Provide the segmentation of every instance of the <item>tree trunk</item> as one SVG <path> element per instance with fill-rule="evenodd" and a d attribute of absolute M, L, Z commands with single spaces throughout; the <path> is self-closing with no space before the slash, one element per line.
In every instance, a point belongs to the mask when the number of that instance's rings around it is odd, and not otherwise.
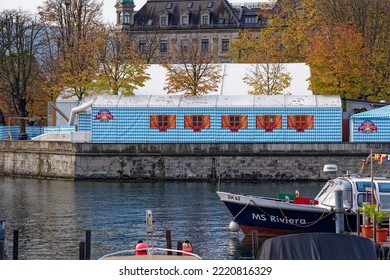
<path fill-rule="evenodd" d="M 0 110 L 0 124 L 1 126 L 5 126 L 6 124 L 3 112 L 4 111 Z"/>

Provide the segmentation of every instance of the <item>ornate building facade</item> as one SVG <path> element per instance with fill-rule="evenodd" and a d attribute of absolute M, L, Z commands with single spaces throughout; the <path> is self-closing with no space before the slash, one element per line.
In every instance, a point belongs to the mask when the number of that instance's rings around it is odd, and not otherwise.
<path fill-rule="evenodd" d="M 268 9 L 272 7 L 272 2 L 264 2 L 243 4 L 231 4 L 226 0 L 149 0 L 136 12 L 134 0 L 117 0 L 116 7 L 117 16 L 116 27 L 120 31 L 128 33 L 130 41 L 136 44 L 138 49 L 142 52 L 148 63 L 161 63 L 165 62 L 176 63 L 174 53 L 178 49 L 185 50 L 194 42 L 193 38 L 197 38 L 196 42 L 202 51 L 211 54 L 214 62 L 222 63 L 230 62 L 227 55 L 230 43 L 236 38 L 241 29 L 259 30 L 265 26 L 265 20 L 258 16 L 261 9 Z"/>

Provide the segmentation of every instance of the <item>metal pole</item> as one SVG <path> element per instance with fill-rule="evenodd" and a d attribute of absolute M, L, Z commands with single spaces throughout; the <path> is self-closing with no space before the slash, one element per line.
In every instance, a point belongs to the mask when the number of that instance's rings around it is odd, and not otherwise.
<path fill-rule="evenodd" d="M 343 198 L 343 191 L 341 190 L 336 190 L 335 193 L 335 203 L 336 223 L 336 233 L 344 233 L 344 217 Z"/>

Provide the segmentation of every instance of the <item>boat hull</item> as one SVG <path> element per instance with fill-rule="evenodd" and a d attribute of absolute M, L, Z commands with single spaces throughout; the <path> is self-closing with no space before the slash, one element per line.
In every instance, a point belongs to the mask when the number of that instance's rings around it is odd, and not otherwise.
<path fill-rule="evenodd" d="M 271 237 L 288 234 L 310 232 L 336 232 L 335 216 L 334 212 L 326 208 L 310 205 L 301 205 L 285 202 L 279 200 L 263 199 L 257 199 L 240 195 L 223 193 L 219 194 L 221 199 L 231 213 L 245 235 L 251 235 L 253 230 L 257 230 L 259 237 Z M 356 231 L 356 213 L 344 214 L 344 232 L 352 232 Z"/>

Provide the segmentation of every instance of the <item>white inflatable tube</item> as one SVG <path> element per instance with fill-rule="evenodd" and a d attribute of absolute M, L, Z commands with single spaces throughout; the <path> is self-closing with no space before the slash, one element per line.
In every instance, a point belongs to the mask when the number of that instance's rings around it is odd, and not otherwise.
<path fill-rule="evenodd" d="M 68 126 L 72 126 L 73 125 L 76 114 L 87 109 L 92 106 L 93 102 L 97 99 L 95 98 L 91 100 L 78 106 L 73 108 L 71 111 L 68 123 Z"/>

